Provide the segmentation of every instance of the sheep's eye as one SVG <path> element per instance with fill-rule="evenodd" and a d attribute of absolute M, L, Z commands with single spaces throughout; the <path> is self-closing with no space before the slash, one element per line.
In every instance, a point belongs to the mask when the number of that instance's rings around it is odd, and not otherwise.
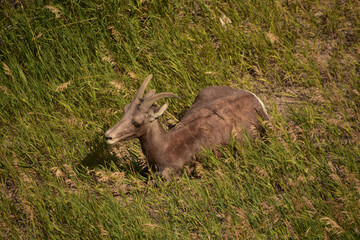
<path fill-rule="evenodd" d="M 132 121 L 132 124 L 136 127 L 140 127 L 141 125 L 141 124 L 135 121 Z"/>

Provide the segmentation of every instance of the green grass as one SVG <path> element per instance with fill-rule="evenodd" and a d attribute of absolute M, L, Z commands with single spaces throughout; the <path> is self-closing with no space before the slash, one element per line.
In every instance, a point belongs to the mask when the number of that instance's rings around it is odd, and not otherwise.
<path fill-rule="evenodd" d="M 360 21 L 360 7 L 357 1 L 195 1 L 53 1 L 20 1 L 14 8 L 5 0 L 0 1 L 0 238 L 9 239 L 331 239 L 360 239 L 360 233 Z M 137 141 L 129 141 L 112 148 L 103 142 L 103 133 L 121 118 L 123 106 L 131 100 L 142 81 L 150 73 L 155 74 L 150 86 L 158 91 L 171 91 L 181 96 L 181 100 L 169 99 L 170 106 L 162 121 L 177 121 L 191 105 L 198 92 L 208 85 L 226 85 L 256 92 L 264 102 L 271 117 L 265 139 L 220 148 L 224 156 L 218 157 L 209 152 L 202 154 L 194 170 L 186 168 L 183 175 L 172 181 L 166 181 L 156 176 L 142 176 L 140 170 L 147 165 Z"/>

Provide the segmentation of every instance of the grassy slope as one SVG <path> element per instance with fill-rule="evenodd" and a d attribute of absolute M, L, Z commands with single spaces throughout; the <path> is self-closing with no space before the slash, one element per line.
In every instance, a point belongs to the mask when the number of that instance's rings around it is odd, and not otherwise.
<path fill-rule="evenodd" d="M 360 112 L 360 7 L 357 1 L 320 1 L 310 4 L 306 1 L 174 1 L 142 1 L 127 4 L 116 1 L 66 1 L 47 3 L 43 1 L 30 1 L 14 9 L 2 0 L 0 14 L 0 199 L 0 236 L 7 239 L 81 239 L 118 238 L 185 239 L 189 238 L 344 239 L 358 239 L 360 235 L 360 128 L 359 124 Z M 103 142 L 103 132 L 121 117 L 121 108 L 130 101 L 140 83 L 150 72 L 155 76 L 150 86 L 158 91 L 171 91 L 180 95 L 182 100 L 170 100 L 171 106 L 164 119 L 177 120 L 190 105 L 200 88 L 211 85 L 228 85 L 253 91 L 263 99 L 271 115 L 266 141 L 223 148 L 226 157 L 218 159 L 208 152 L 196 166 L 195 176 L 184 174 L 179 180 L 168 182 L 155 177 L 147 181 L 138 172 L 145 163 L 136 141 L 127 142 L 111 150 Z"/>

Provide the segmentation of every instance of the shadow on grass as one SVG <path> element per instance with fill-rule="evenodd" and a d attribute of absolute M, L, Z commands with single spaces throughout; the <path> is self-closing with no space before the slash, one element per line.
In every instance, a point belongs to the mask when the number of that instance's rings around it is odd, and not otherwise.
<path fill-rule="evenodd" d="M 147 177 L 149 175 L 149 171 L 148 167 L 144 167 L 144 165 L 138 158 L 135 154 L 130 152 L 130 155 L 125 157 L 119 158 L 109 145 L 104 141 L 103 136 L 97 136 L 94 140 L 90 145 L 90 153 L 88 153 L 80 163 L 80 166 L 90 169 L 100 168 L 104 168 L 113 171 L 119 171 L 128 173 L 133 174 L 139 174 L 143 177 Z"/>

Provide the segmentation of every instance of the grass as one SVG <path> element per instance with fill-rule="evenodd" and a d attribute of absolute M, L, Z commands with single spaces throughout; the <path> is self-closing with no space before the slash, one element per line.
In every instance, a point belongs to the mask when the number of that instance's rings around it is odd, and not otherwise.
<path fill-rule="evenodd" d="M 358 239 L 360 235 L 360 78 L 360 7 L 357 1 L 206 1 L 87 1 L 18 1 L 14 5 L 2 0 L 0 12 L 0 203 L 0 236 L 5 239 L 278 239 Z M 141 169 L 147 165 L 137 141 L 128 141 L 110 149 L 103 141 L 103 132 L 121 118 L 122 108 L 131 100 L 140 84 L 149 73 L 155 74 L 150 86 L 158 91 L 171 91 L 181 96 L 181 100 L 169 99 L 170 107 L 162 121 L 176 122 L 191 104 L 199 90 L 209 85 L 226 85 L 255 92 L 264 102 L 272 119 L 266 124 L 267 134 L 265 139 L 254 142 L 221 147 L 224 157 L 218 158 L 210 152 L 203 152 L 193 172 L 187 167 L 183 175 L 172 181 L 166 181 L 156 176 L 142 176 Z"/>

